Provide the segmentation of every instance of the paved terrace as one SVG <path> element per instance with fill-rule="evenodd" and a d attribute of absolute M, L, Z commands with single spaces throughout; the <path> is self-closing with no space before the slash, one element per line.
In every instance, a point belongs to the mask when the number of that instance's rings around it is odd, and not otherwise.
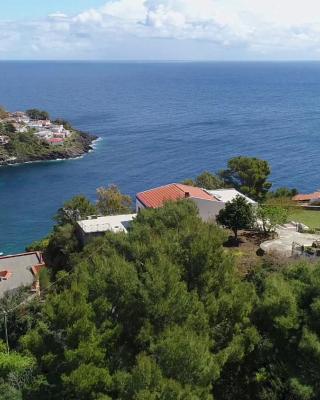
<path fill-rule="evenodd" d="M 300 245 L 311 246 L 313 242 L 320 240 L 320 235 L 311 234 L 305 233 L 300 233 L 296 231 L 296 226 L 292 224 L 286 224 L 283 226 L 278 227 L 276 231 L 278 235 L 277 239 L 264 242 L 260 245 L 261 249 L 267 253 L 271 253 L 274 252 L 279 253 L 289 258 L 292 254 L 292 243 L 294 242 Z"/>
<path fill-rule="evenodd" d="M 8 280 L 0 280 L 0 298 L 4 296 L 5 292 L 10 291 L 16 289 L 21 286 L 31 286 L 34 281 L 34 276 L 31 269 L 34 266 L 42 263 L 41 256 L 37 252 L 25 253 L 12 256 L 8 256 L 0 257 L 0 271 L 4 271 L 6 270 L 12 273 Z"/>

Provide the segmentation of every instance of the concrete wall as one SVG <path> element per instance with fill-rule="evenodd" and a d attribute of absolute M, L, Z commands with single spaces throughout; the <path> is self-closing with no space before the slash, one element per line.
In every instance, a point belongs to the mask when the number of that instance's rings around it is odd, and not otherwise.
<path fill-rule="evenodd" d="M 105 232 L 101 232 L 85 233 L 77 223 L 76 231 L 76 235 L 82 247 L 86 245 L 91 239 L 98 237 L 104 236 Z"/>
<path fill-rule="evenodd" d="M 138 211 L 143 209 L 146 208 L 137 198 L 136 198 L 136 213 L 140 212 Z"/>
<path fill-rule="evenodd" d="M 207 222 L 212 221 L 214 222 L 216 217 L 220 210 L 224 208 L 225 207 L 225 203 L 217 201 L 212 201 L 196 198 L 190 197 L 190 201 L 191 199 L 196 205 L 199 211 L 199 215 L 202 219 L 203 221 Z M 136 211 L 138 214 L 139 210 L 141 210 L 145 208 L 146 208 L 137 198 L 136 200 Z"/>
<path fill-rule="evenodd" d="M 197 206 L 199 211 L 199 215 L 202 219 L 203 221 L 208 222 L 214 222 L 220 210 L 224 208 L 225 204 L 222 202 L 216 201 L 212 201 L 195 198 L 190 198 L 196 205 Z"/>

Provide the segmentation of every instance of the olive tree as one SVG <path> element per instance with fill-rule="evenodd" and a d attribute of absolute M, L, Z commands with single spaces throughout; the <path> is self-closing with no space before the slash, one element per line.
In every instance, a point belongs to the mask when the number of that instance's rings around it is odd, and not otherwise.
<path fill-rule="evenodd" d="M 286 223 L 288 218 L 288 209 L 279 206 L 273 205 L 264 204 L 259 206 L 257 209 L 257 217 L 261 224 L 264 234 L 267 235 L 275 230 L 276 226 Z"/>

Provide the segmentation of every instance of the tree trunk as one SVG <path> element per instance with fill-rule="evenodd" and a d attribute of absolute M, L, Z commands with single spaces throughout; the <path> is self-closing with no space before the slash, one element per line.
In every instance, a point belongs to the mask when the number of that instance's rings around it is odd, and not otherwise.
<path fill-rule="evenodd" d="M 238 239 L 238 230 L 239 229 L 235 228 L 233 230 L 235 238 L 235 241 L 239 240 Z"/>

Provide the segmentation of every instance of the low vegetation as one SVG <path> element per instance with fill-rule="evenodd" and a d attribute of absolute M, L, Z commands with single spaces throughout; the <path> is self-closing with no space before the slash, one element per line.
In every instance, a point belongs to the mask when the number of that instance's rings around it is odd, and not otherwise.
<path fill-rule="evenodd" d="M 313 229 L 319 229 L 320 231 L 320 212 L 318 211 L 307 210 L 299 209 L 295 209 L 290 212 L 288 218 L 291 220 L 299 222 L 304 224 L 310 228 Z"/>

